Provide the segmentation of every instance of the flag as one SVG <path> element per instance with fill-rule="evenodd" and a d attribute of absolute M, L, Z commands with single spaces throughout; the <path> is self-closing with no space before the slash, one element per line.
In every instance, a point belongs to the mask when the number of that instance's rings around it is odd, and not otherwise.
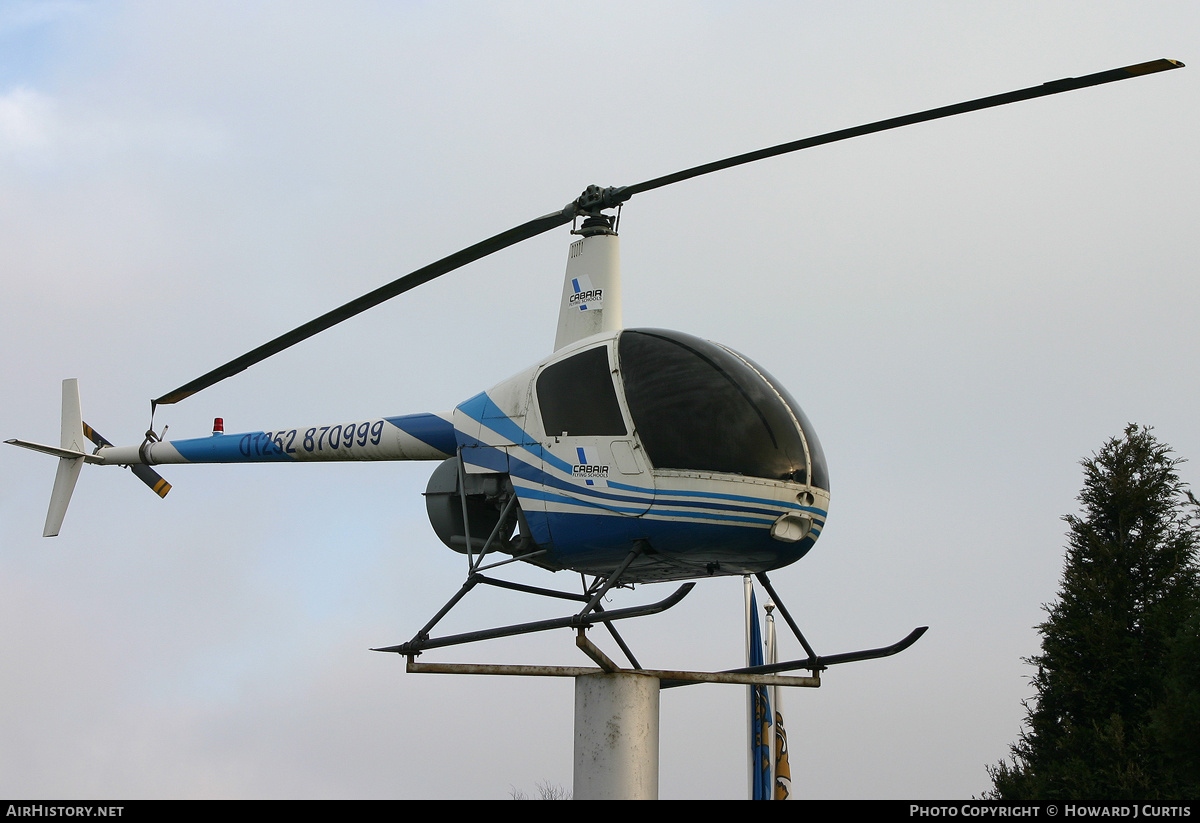
<path fill-rule="evenodd" d="M 771 712 L 766 686 L 751 686 L 751 705 L 750 756 L 752 789 L 751 796 L 753 800 L 767 800 L 772 798 L 770 738 Z M 749 611 L 749 662 L 751 666 L 763 666 L 763 647 L 759 625 L 756 599 L 751 584 Z"/>
<path fill-rule="evenodd" d="M 782 714 L 777 710 L 775 714 L 775 756 L 776 760 L 774 784 L 774 800 L 788 800 L 791 793 L 791 785 L 790 764 L 788 759 L 787 740 L 786 731 L 784 727 Z"/>
<path fill-rule="evenodd" d="M 773 800 L 787 800 L 791 793 L 791 779 L 788 755 L 786 731 L 781 710 L 780 687 L 771 687 L 771 701 L 774 708 L 774 744 L 772 778 L 773 792 Z M 773 664 L 777 662 L 777 654 L 775 624 L 772 611 L 774 605 L 768 602 L 767 609 L 767 662 Z"/>

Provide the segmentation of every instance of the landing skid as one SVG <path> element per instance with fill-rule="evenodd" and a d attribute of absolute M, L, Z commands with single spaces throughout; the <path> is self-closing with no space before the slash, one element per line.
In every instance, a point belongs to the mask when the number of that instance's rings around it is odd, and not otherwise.
<path fill-rule="evenodd" d="M 781 685 L 819 686 L 819 673 L 833 665 L 892 656 L 911 647 L 929 628 L 920 626 L 898 642 L 885 647 L 831 655 L 818 655 L 812 648 L 774 589 L 766 573 L 755 574 L 808 656 L 803 659 L 707 673 L 648 670 L 642 667 L 612 624 L 616 621 L 660 613 L 676 605 L 691 591 L 696 583 L 685 583 L 667 598 L 651 604 L 609 611 L 599 603 L 606 593 L 619 584 L 623 573 L 638 556 L 650 548 L 640 540 L 617 570 L 607 577 L 598 578 L 582 593 L 566 592 L 523 584 L 487 576 L 475 567 L 459 590 L 409 642 L 373 649 L 408 656 L 408 671 L 416 672 L 576 676 L 590 670 L 573 667 L 521 666 L 498 666 L 459 664 L 420 664 L 414 659 L 426 650 L 466 644 L 485 640 L 566 628 L 577 629 L 576 645 L 606 672 L 623 671 L 586 637 L 586 630 L 596 625 L 604 625 L 630 662 L 632 670 L 659 676 L 662 689 L 702 682 L 770 683 Z M 481 584 L 552 598 L 585 603 L 580 612 L 562 617 L 431 638 L 429 633 L 472 589 Z M 812 676 L 807 678 L 781 677 L 779 673 L 808 669 Z"/>

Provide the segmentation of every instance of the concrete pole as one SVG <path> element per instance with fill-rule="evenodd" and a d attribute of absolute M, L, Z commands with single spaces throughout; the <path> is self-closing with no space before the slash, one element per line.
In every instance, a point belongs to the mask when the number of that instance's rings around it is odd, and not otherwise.
<path fill-rule="evenodd" d="M 659 679 L 654 677 L 626 672 L 581 675 L 575 678 L 575 734 L 573 799 L 658 799 L 659 721 Z"/>

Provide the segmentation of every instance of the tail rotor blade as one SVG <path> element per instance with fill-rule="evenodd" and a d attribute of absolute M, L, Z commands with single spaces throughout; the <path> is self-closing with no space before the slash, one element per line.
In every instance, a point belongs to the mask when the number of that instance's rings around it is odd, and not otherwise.
<path fill-rule="evenodd" d="M 86 421 L 82 421 L 83 431 L 85 437 L 98 447 L 113 447 L 114 444 L 109 441 L 93 429 Z"/>
<path fill-rule="evenodd" d="M 144 464 L 133 464 L 129 466 L 133 474 L 161 497 L 165 497 L 172 487 L 168 482 L 149 466 Z M 84 421 L 83 430 L 85 436 L 98 447 L 110 447 L 114 445 Z"/>
<path fill-rule="evenodd" d="M 172 487 L 170 483 L 163 478 L 149 466 L 141 464 L 134 464 L 129 467 L 134 475 L 144 483 L 161 498 L 165 497 Z"/>

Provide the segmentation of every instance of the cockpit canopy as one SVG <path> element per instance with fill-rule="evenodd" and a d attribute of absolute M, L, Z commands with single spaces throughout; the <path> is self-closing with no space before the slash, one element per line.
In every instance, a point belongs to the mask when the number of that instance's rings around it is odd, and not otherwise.
<path fill-rule="evenodd" d="M 822 488 L 829 488 L 824 456 L 811 427 L 797 403 L 761 368 L 726 348 L 684 333 L 656 330 L 626 330 L 618 340 L 619 365 L 631 414 L 648 456 L 655 467 L 720 472 L 808 483 L 809 469 L 805 446 L 805 434 L 812 459 L 812 483 Z"/>
<path fill-rule="evenodd" d="M 678 332 L 648 329 L 626 329 L 618 335 L 615 370 L 619 375 L 634 426 L 653 468 L 724 473 L 804 483 L 828 490 L 828 475 L 824 455 L 812 427 L 799 406 L 775 380 L 749 360 L 721 346 Z M 607 346 L 597 346 L 547 367 L 538 378 L 537 393 L 546 433 L 581 436 L 626 436 L 627 432 L 612 377 Z"/>

